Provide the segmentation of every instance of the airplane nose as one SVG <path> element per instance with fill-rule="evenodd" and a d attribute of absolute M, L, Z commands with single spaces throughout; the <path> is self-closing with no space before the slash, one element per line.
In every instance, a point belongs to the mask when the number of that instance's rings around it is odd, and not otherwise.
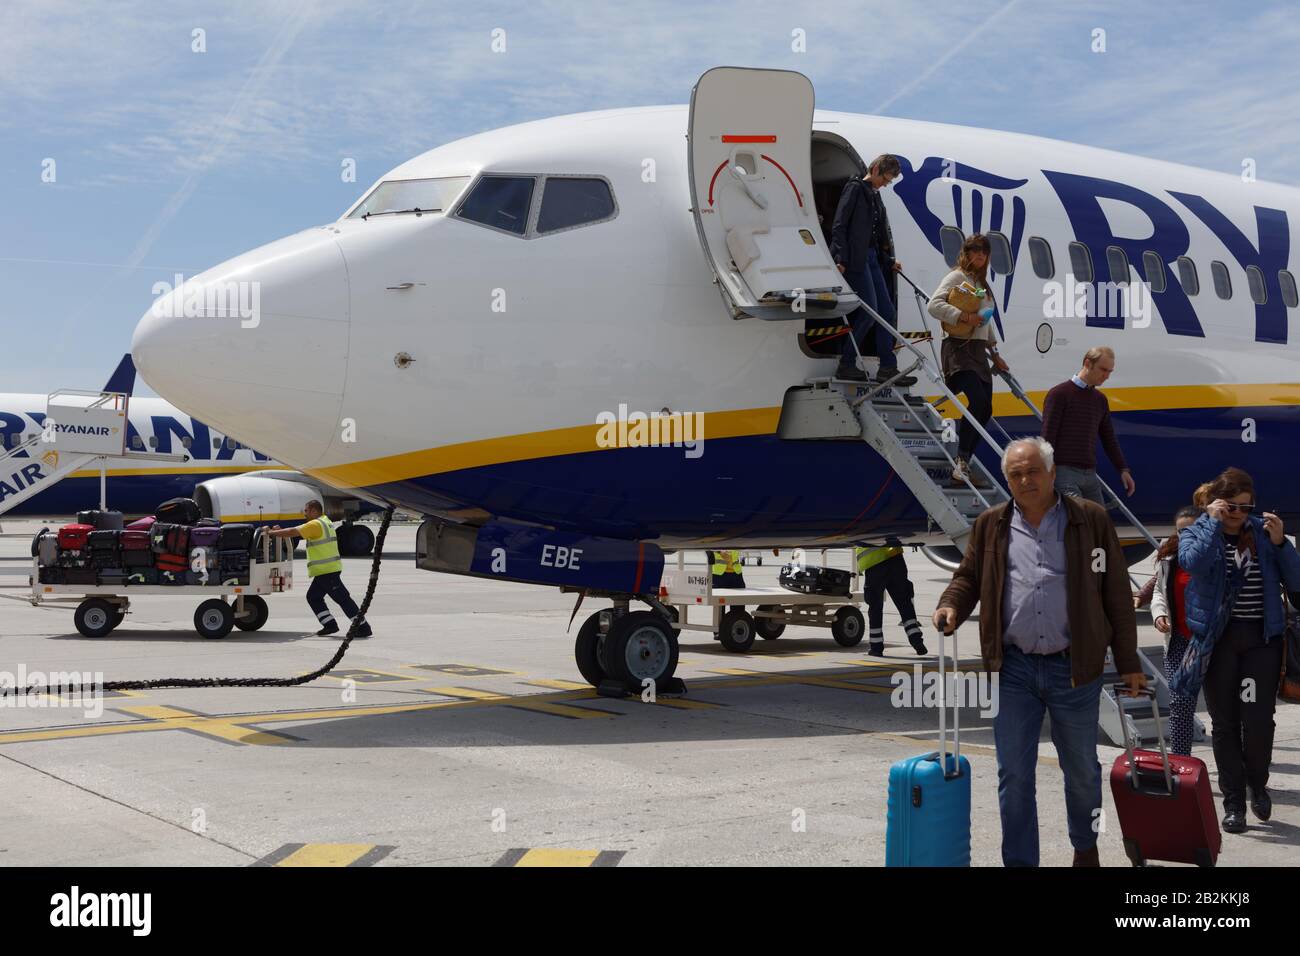
<path fill-rule="evenodd" d="M 181 287 L 162 292 L 138 323 L 133 336 L 132 357 L 142 377 L 157 393 L 189 414 L 286 463 L 304 469 L 317 463 L 338 431 L 346 376 L 350 318 L 349 285 L 343 256 L 330 228 L 308 230 L 236 257 L 185 282 Z"/>

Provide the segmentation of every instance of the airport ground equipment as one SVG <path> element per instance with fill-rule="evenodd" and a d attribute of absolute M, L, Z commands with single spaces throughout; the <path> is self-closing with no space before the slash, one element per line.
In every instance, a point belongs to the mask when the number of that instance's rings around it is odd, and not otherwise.
<path fill-rule="evenodd" d="M 673 626 L 677 631 L 690 630 L 707 632 L 732 652 L 748 652 L 757 637 L 772 641 L 781 637 L 788 625 L 829 628 L 836 643 L 846 647 L 856 646 L 866 634 L 865 618 L 858 607 L 864 600 L 860 579 L 850 548 L 851 581 L 848 595 L 805 594 L 778 587 L 713 588 L 711 569 L 685 568 L 684 552 L 678 552 L 676 568 L 665 568 L 660 584 L 658 598 L 661 603 L 677 610 Z M 709 610 L 704 621 L 690 619 L 690 610 Z M 803 559 L 797 554 L 794 559 L 798 564 Z"/>
<path fill-rule="evenodd" d="M 55 484 L 74 472 L 97 464 L 100 474 L 100 511 L 106 511 L 106 472 L 108 459 L 122 459 L 179 462 L 186 460 L 185 455 L 130 451 L 127 446 L 129 392 L 62 389 L 48 394 L 43 430 L 0 455 L 0 515 Z"/>
<path fill-rule="evenodd" d="M 258 554 L 249 562 L 249 584 L 174 585 L 74 584 L 44 584 L 39 581 L 39 558 L 33 556 L 30 603 L 34 606 L 50 603 L 76 603 L 74 623 L 80 633 L 88 637 L 105 637 L 121 624 L 134 598 L 144 595 L 188 595 L 202 598 L 194 614 L 194 629 L 205 638 L 223 638 L 234 628 L 254 632 L 264 625 L 270 611 L 263 596 L 292 590 L 293 581 L 293 546 L 291 541 L 262 535 Z"/>

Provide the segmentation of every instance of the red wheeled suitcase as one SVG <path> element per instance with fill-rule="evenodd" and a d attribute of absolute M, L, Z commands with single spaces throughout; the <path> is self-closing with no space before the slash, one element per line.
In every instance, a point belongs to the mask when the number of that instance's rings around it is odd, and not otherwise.
<path fill-rule="evenodd" d="M 90 533 L 95 530 L 94 525 L 75 523 L 62 526 L 59 530 L 57 543 L 60 550 L 77 551 L 87 548 Z"/>
<path fill-rule="evenodd" d="M 1126 753 L 1116 759 L 1111 772 L 1111 789 L 1120 823 L 1125 851 L 1134 866 L 1142 866 L 1149 860 L 1191 863 L 1204 867 L 1214 867 L 1221 847 L 1221 835 L 1206 765 L 1199 758 L 1168 754 L 1154 691 L 1143 689 L 1151 696 L 1161 751 L 1133 750 L 1131 741 L 1126 741 Z M 1115 691 L 1117 696 L 1127 685 L 1117 683 Z"/>

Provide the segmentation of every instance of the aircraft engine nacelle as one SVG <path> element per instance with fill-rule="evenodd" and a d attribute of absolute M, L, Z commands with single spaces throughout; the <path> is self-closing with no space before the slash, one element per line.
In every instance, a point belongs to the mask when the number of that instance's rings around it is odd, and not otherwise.
<path fill-rule="evenodd" d="M 330 494 L 304 481 L 282 479 L 260 475 L 232 475 L 211 479 L 197 484 L 193 495 L 203 514 L 226 523 L 241 522 L 289 526 L 303 522 L 303 510 L 307 502 L 313 499 L 322 501 L 327 515 L 336 522 L 343 522 L 358 514 L 357 499 Z M 345 555 L 364 555 L 370 553 L 375 539 L 369 527 L 349 522 L 338 525 L 340 551 Z"/>

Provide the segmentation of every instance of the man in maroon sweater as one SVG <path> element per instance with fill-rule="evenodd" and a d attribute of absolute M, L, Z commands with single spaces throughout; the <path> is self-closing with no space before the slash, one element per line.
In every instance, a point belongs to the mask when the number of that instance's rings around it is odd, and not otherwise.
<path fill-rule="evenodd" d="M 1095 451 L 1098 437 L 1111 462 L 1120 473 L 1126 493 L 1131 496 L 1137 488 L 1113 430 L 1108 401 L 1099 389 L 1115 369 L 1114 350 L 1103 346 L 1090 349 L 1084 356 L 1082 370 L 1068 381 L 1058 384 L 1047 393 L 1043 411 L 1042 435 L 1055 449 L 1056 471 L 1055 487 L 1059 493 L 1088 499 L 1106 506 L 1097 474 Z"/>

